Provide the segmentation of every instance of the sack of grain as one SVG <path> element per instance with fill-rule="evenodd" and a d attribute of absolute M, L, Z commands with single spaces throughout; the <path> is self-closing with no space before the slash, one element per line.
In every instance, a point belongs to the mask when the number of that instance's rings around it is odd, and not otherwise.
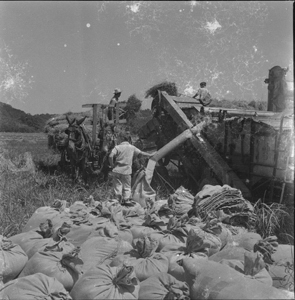
<path fill-rule="evenodd" d="M 236 246 L 242 247 L 247 250 L 250 251 L 254 250 L 254 245 L 260 240 L 262 240 L 262 236 L 257 233 L 253 232 L 242 232 L 240 233 L 232 236 L 232 241 L 235 242 Z"/>
<path fill-rule="evenodd" d="M 272 256 L 277 250 L 279 245 L 276 236 L 270 236 L 262 240 L 257 241 L 254 245 L 253 250 L 255 252 L 260 252 L 263 256 L 265 262 L 269 264 L 271 264 L 274 262 Z"/>
<path fill-rule="evenodd" d="M 51 220 L 50 221 L 49 219 L 44 222 L 39 224 L 39 230 L 29 230 L 31 231 L 21 233 L 11 237 L 9 237 L 9 240 L 18 245 L 24 250 L 27 255 L 28 255 L 29 250 L 33 247 L 40 248 L 45 245 L 47 245 L 49 241 L 50 241 L 54 242 L 52 238 L 54 234 L 53 227 Z"/>
<path fill-rule="evenodd" d="M 149 199 L 155 200 L 156 194 L 155 190 L 151 187 L 150 183 L 148 182 L 145 170 L 140 170 L 134 174 L 134 181 L 132 185 L 132 200 L 138 203 L 144 208 L 146 207 L 146 200 Z"/>
<path fill-rule="evenodd" d="M 244 260 L 245 261 L 235 260 L 230 260 L 224 259 L 219 262 L 222 264 L 224 264 L 249 277 L 269 286 L 273 286 L 273 281 L 269 273 L 266 268 L 266 264 L 264 263 L 262 255 L 258 252 L 255 253 L 251 252 L 249 253 L 245 253 Z"/>
<path fill-rule="evenodd" d="M 132 243 L 133 237 L 130 229 L 131 225 L 126 222 L 126 221 L 122 219 L 118 219 L 116 220 L 108 220 L 108 221 L 104 223 L 99 225 L 94 229 L 92 231 L 88 238 L 89 239 L 93 237 L 104 237 L 115 238 L 119 238 L 130 243 Z"/>
<path fill-rule="evenodd" d="M 286 261 L 294 262 L 294 245 L 283 244 L 279 244 L 276 251 L 272 254 L 272 258 L 274 262 L 274 263 L 278 263 L 283 260 L 288 260 Z"/>
<path fill-rule="evenodd" d="M 187 248 L 180 249 L 182 248 L 179 248 L 180 252 L 172 252 L 174 251 L 162 253 L 169 259 L 169 264 L 168 273 L 180 281 L 186 281 L 186 274 L 183 268 L 182 263 L 183 258 L 189 257 L 192 258 L 197 261 L 201 259 L 209 260 L 208 259 L 207 255 L 200 252 L 198 253 L 186 253 L 185 250 Z"/>
<path fill-rule="evenodd" d="M 177 300 L 189 300 L 189 287 L 185 282 L 181 282 L 176 279 L 172 276 L 168 274 L 164 273 L 160 273 L 152 276 L 145 280 L 140 283 L 139 298 L 137 299 L 147 300 L 145 299 L 156 300 L 166 299 Z"/>
<path fill-rule="evenodd" d="M 245 253 L 249 253 L 251 252 L 241 247 L 235 246 L 230 244 L 228 245 L 227 245 L 220 251 L 216 253 L 209 257 L 209 259 L 210 261 L 219 262 L 223 259 L 233 259 L 237 260 L 244 261 L 244 257 Z"/>
<path fill-rule="evenodd" d="M 83 265 L 82 269 L 84 273 L 93 266 L 97 264 L 108 264 L 118 255 L 122 255 L 129 252 L 133 249 L 131 245 L 128 242 L 117 239 L 105 237 L 93 237 L 93 238 L 86 240 L 81 246 L 80 256 L 83 261 Z"/>
<path fill-rule="evenodd" d="M 221 232 L 216 235 L 220 238 L 222 244 L 221 245 L 221 249 L 228 244 L 232 242 L 232 232 L 227 228 L 226 224 L 221 223 L 220 226 L 221 224 Z"/>
<path fill-rule="evenodd" d="M 188 236 L 185 246 L 181 246 L 174 244 L 166 245 L 161 251 L 169 260 L 169 266 L 168 273 L 175 277 L 177 279 L 181 281 L 185 281 L 185 273 L 183 268 L 180 263 L 184 257 L 191 257 L 195 259 L 208 259 L 209 250 L 206 243 L 206 246 L 203 239 L 198 237 L 193 229 L 191 229 Z"/>
<path fill-rule="evenodd" d="M 37 274 L 15 279 L 5 284 L 0 290 L 0 300 L 30 300 L 35 299 L 70 300 L 72 299 L 69 294 L 64 288 L 62 284 L 56 279 L 45 275 L 41 273 L 37 273 Z"/>
<path fill-rule="evenodd" d="M 157 250 L 158 252 L 162 250 L 166 245 L 175 244 L 179 245 L 180 246 L 185 245 L 189 231 L 186 225 L 188 218 L 186 217 L 182 217 L 178 218 L 174 217 L 171 217 L 168 222 L 167 227 L 167 229 L 160 232 L 156 232 L 151 234 L 151 237 L 155 239 L 159 240 L 159 245 Z"/>
<path fill-rule="evenodd" d="M 60 245 L 56 245 L 53 247 L 45 247 L 44 251 L 39 251 L 29 260 L 19 276 L 20 278 L 37 273 L 42 273 L 50 277 L 56 278 L 64 287 L 67 291 L 71 290 L 74 284 L 78 279 L 81 273 L 83 262 L 78 256 L 79 250 L 74 248 L 73 244 L 72 246 L 73 250 L 70 252 L 64 248 Z"/>
<path fill-rule="evenodd" d="M 94 229 L 94 228 L 92 225 L 92 223 L 87 223 L 85 224 L 81 223 L 79 224 L 75 224 L 71 225 L 71 231 L 67 234 L 67 238 L 69 242 L 70 242 L 76 247 L 80 247 L 88 238 Z"/>
<path fill-rule="evenodd" d="M 118 266 L 124 264 L 126 264 L 134 267 L 135 273 L 138 279 L 142 281 L 146 279 L 155 274 L 162 272 L 167 272 L 169 263 L 167 257 L 163 254 L 159 253 L 155 253 L 158 246 L 158 240 L 153 239 L 149 236 L 145 236 L 144 238 L 134 240 L 134 250 L 128 254 L 120 256 L 118 256 L 111 262 L 111 266 Z"/>
<path fill-rule="evenodd" d="M 53 239 L 45 239 L 50 241 L 43 245 L 37 243 L 36 245 L 29 249 L 28 254 L 27 254 L 29 259 L 33 257 L 35 253 L 42 251 L 45 251 L 45 249 L 49 250 L 50 249 L 54 249 L 57 247 L 59 247 L 63 253 L 69 253 L 74 250 L 75 246 L 72 243 L 68 242 L 66 238 L 65 237 L 61 237 L 58 241 L 56 241 Z"/>
<path fill-rule="evenodd" d="M 144 222 L 144 216 L 139 216 L 141 217 L 135 216 L 125 216 L 126 221 L 132 226 L 130 227 L 137 226 L 142 226 L 142 225 Z"/>
<path fill-rule="evenodd" d="M 70 214 L 69 212 L 71 229 L 67 235 L 67 239 L 76 247 L 80 247 L 82 243 L 84 243 L 97 225 L 99 223 L 103 223 L 107 221 L 107 219 L 98 217 L 96 218 L 91 216 L 89 208 L 84 204 L 80 202 L 76 201 L 70 208 Z"/>
<path fill-rule="evenodd" d="M 138 281 L 135 275 L 133 268 L 129 266 L 111 267 L 107 265 L 95 265 L 84 274 L 81 277 L 76 283 L 73 288 L 70 294 L 74 300 L 89 299 L 138 299 L 139 287 Z"/>
<path fill-rule="evenodd" d="M 147 199 L 146 202 L 145 214 L 144 219 L 144 223 L 141 225 L 145 226 L 150 227 L 157 230 L 164 230 L 166 229 L 166 225 L 165 220 L 164 220 L 160 217 L 158 213 L 158 209 L 156 205 L 156 201 L 155 201 L 151 199 Z"/>
<path fill-rule="evenodd" d="M 26 254 L 19 245 L 13 243 L 1 235 L 0 236 L 0 279 L 5 283 L 17 277 L 24 267 L 28 260 L 28 258 Z"/>
<path fill-rule="evenodd" d="M 176 190 L 174 194 L 170 195 L 168 199 L 168 205 L 171 210 L 175 212 L 176 215 L 181 216 L 185 214 L 191 209 L 194 202 L 194 196 L 190 194 L 188 190 L 181 186 Z"/>
<path fill-rule="evenodd" d="M 189 219 L 187 221 L 186 226 L 188 229 L 188 230 L 192 229 L 199 228 L 203 227 L 205 224 L 205 222 L 202 222 L 202 220 L 200 218 L 192 216 L 193 217 L 189 217 Z"/>
<path fill-rule="evenodd" d="M 268 265 L 269 273 L 273 280 L 273 286 L 281 289 L 285 289 L 290 291 L 294 291 L 294 245 L 287 245 L 279 244 L 277 250 L 274 254 L 271 255 L 274 262 Z"/>
<path fill-rule="evenodd" d="M 130 228 L 133 238 L 134 239 L 143 238 L 145 235 L 154 233 L 158 233 L 158 231 L 150 227 L 137 225 L 135 225 Z"/>
<path fill-rule="evenodd" d="M 261 283 L 254 279 L 245 276 L 237 271 L 226 265 L 225 265 L 211 261 L 200 260 L 197 262 L 190 258 L 185 258 L 183 261 L 183 266 L 186 273 L 187 282 L 190 288 L 190 297 L 193 299 L 285 299 L 285 294 L 282 293 L 277 289 Z"/>
<path fill-rule="evenodd" d="M 69 233 L 70 229 L 71 228 L 69 224 L 63 222 L 62 226 L 57 229 L 51 236 L 51 237 L 40 239 L 35 240 L 37 241 L 32 242 L 32 247 L 29 248 L 26 253 L 29 259 L 37 252 L 40 250 L 44 249 L 46 247 L 54 246 L 54 245 L 63 243 L 65 248 L 66 246 L 63 241 L 67 240 L 65 236 Z"/>
<path fill-rule="evenodd" d="M 144 216 L 145 212 L 143 207 L 138 203 L 134 201 L 129 201 L 128 204 L 122 204 L 122 212 L 124 217 L 126 218 L 139 217 Z"/>
<path fill-rule="evenodd" d="M 51 206 L 47 206 L 38 208 L 27 222 L 25 226 L 22 228 L 22 232 L 27 232 L 33 230 L 38 230 L 40 223 L 44 222 L 48 219 L 51 220 L 52 224 L 53 224 L 53 228 L 61 226 L 64 221 L 66 221 L 65 217 L 66 217 L 69 211 L 67 207 L 67 202 L 64 200 L 55 200 L 55 201 Z"/>
<path fill-rule="evenodd" d="M 207 232 L 200 228 L 198 229 L 191 229 L 189 232 L 188 239 L 187 243 L 193 244 L 194 251 L 192 252 L 202 252 L 206 254 L 209 257 L 219 252 L 220 249 L 222 244 L 220 238 L 214 234 Z"/>

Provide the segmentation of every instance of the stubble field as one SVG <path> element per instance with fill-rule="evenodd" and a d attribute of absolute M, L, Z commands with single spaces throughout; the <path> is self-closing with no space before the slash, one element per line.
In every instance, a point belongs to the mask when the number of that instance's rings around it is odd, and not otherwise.
<path fill-rule="evenodd" d="M 56 199 L 65 200 L 70 203 L 87 198 L 91 195 L 97 200 L 103 200 L 110 196 L 110 182 L 102 184 L 95 181 L 91 181 L 87 189 L 82 182 L 73 183 L 67 174 L 58 169 L 58 163 L 60 155 L 47 147 L 47 136 L 43 133 L 0 133 L 0 231 L 3 236 L 10 236 L 19 233 L 26 222 L 38 207 L 52 204 Z M 30 151 L 34 168 L 30 165 L 27 171 L 17 171 L 26 168 L 26 162 L 23 155 Z"/>

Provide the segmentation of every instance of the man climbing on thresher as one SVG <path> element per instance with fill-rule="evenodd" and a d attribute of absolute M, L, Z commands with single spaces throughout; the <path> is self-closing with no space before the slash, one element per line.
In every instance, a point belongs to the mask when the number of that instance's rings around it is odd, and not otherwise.
<path fill-rule="evenodd" d="M 123 135 L 122 138 L 123 142 L 113 148 L 109 156 L 109 164 L 112 169 L 113 185 L 114 194 L 116 199 L 126 201 L 131 197 L 131 184 L 132 164 L 134 159 L 140 154 L 149 157 L 150 157 L 154 154 L 147 153 L 140 150 L 134 146 L 129 143 L 130 139 L 128 135 Z"/>
<path fill-rule="evenodd" d="M 207 88 L 206 87 L 206 82 L 201 82 L 200 85 L 200 87 L 197 92 L 193 97 L 193 98 L 198 100 L 203 106 L 206 106 L 210 104 L 212 100 L 211 97 L 211 96 Z"/>

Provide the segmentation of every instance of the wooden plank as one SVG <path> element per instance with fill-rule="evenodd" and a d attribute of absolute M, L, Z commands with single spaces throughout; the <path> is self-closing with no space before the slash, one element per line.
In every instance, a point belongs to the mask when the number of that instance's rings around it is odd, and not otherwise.
<path fill-rule="evenodd" d="M 195 148 L 200 153 L 202 157 L 211 168 L 216 175 L 222 182 L 223 184 L 227 184 L 231 186 L 240 190 L 246 199 L 251 199 L 251 192 L 235 173 L 222 158 L 208 142 L 202 137 L 198 137 L 194 136 L 190 139 Z"/>
<path fill-rule="evenodd" d="M 108 124 L 126 124 L 127 122 L 127 120 L 125 119 L 121 120 L 118 121 L 120 122 L 113 122 L 116 120 L 108 120 Z"/>
<path fill-rule="evenodd" d="M 127 103 L 118 102 L 118 104 L 117 102 L 118 107 L 122 108 L 126 107 Z"/>
<path fill-rule="evenodd" d="M 110 105 L 99 103 L 91 103 L 89 104 L 83 104 L 82 107 L 93 107 L 93 105 L 102 106 L 108 107 Z M 123 103 L 119 102 L 117 103 L 118 107 L 122 108 L 126 107 L 126 103 Z"/>
<path fill-rule="evenodd" d="M 183 130 L 194 127 L 193 126 L 193 125 L 187 118 L 185 114 L 178 106 L 174 101 L 172 97 L 170 96 L 164 91 L 165 92 L 161 92 L 160 97 L 160 101 L 161 105 L 181 128 Z"/>
<path fill-rule="evenodd" d="M 101 106 L 106 104 L 96 103 L 91 103 L 89 104 L 83 104 L 82 107 L 93 107 L 94 105 Z"/>
<path fill-rule="evenodd" d="M 218 114 L 220 110 L 223 111 L 227 110 L 227 116 L 230 118 L 238 117 L 245 118 L 252 118 L 256 122 L 261 122 L 275 128 L 275 129 L 279 129 L 282 113 L 271 112 L 263 111 L 251 110 L 233 109 L 214 107 L 204 107 L 205 113 Z M 199 111 L 203 105 L 197 104 L 192 104 L 188 102 L 187 103 L 181 102 L 174 100 L 178 107 L 182 109 L 187 108 L 194 108 Z M 293 122 L 294 124 L 292 117 L 284 122 L 284 129 L 286 130 L 290 129 L 294 127 Z"/>

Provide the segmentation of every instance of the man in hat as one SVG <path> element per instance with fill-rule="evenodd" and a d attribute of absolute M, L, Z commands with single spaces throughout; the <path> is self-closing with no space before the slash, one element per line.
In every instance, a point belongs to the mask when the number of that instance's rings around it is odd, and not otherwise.
<path fill-rule="evenodd" d="M 210 104 L 211 102 L 212 101 L 211 96 L 207 88 L 206 87 L 206 82 L 201 82 L 200 85 L 200 87 L 197 92 L 193 97 L 194 98 L 198 100 L 203 106 L 206 106 Z"/>
<path fill-rule="evenodd" d="M 149 157 L 151 157 L 154 153 L 152 154 L 142 151 L 137 148 L 129 143 L 130 137 L 126 134 L 122 136 L 122 142 L 118 145 L 113 148 L 109 156 L 109 164 L 112 169 L 113 185 L 114 192 L 117 199 L 125 201 L 131 197 L 131 184 L 132 164 L 134 159 L 140 154 Z"/>
<path fill-rule="evenodd" d="M 119 98 L 121 95 L 121 90 L 118 88 L 117 87 L 114 91 L 114 95 L 110 101 L 109 105 L 108 114 L 108 119 L 111 120 L 112 120 L 112 118 L 115 114 L 115 107 L 118 102 L 119 102 Z"/>

